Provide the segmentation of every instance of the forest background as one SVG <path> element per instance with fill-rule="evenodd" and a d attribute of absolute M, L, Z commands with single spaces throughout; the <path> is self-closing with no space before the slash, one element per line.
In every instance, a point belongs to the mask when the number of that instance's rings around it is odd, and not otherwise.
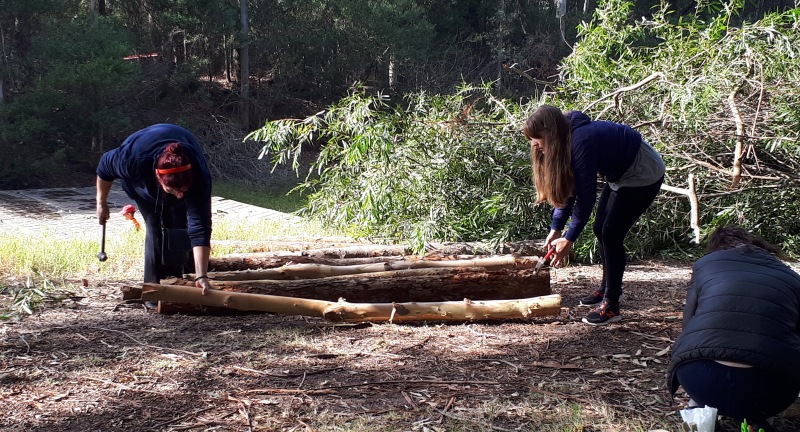
<path fill-rule="evenodd" d="M 482 241 L 494 249 L 508 241 L 542 237 L 548 230 L 550 208 L 534 204 L 528 148 L 518 127 L 541 102 L 582 111 L 594 118 L 623 122 L 637 128 L 663 155 L 668 167 L 665 189 L 631 236 L 630 249 L 636 255 L 693 255 L 702 236 L 718 225 L 734 223 L 750 228 L 795 255 L 800 254 L 800 173 L 800 10 L 796 1 L 587 1 L 309 0 L 0 0 L 0 189 L 92 185 L 97 158 L 137 129 L 159 121 L 179 124 L 193 131 L 204 145 L 215 178 L 240 181 L 265 188 L 300 186 L 308 214 L 368 238 L 408 242 L 420 251 L 430 241 Z M 576 251 L 580 259 L 594 260 L 594 246 L 589 233 Z"/>

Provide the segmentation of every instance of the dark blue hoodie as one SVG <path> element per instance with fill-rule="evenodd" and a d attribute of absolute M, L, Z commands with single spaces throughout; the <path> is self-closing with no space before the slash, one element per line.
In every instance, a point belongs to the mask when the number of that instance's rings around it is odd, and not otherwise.
<path fill-rule="evenodd" d="M 96 171 L 98 177 L 107 181 L 122 180 L 121 185 L 127 194 L 132 197 L 136 196 L 155 205 L 159 192 L 164 195 L 155 177 L 155 165 L 159 156 L 169 143 L 180 142 L 191 160 L 194 181 L 192 185 L 184 195 L 187 211 L 188 232 L 193 246 L 209 246 L 211 234 L 211 177 L 201 148 L 195 137 L 187 130 L 179 126 L 168 124 L 157 124 L 136 132 L 128 137 L 121 146 L 105 153 L 101 158 Z"/>
<path fill-rule="evenodd" d="M 575 182 L 574 194 L 564 207 L 556 208 L 553 213 L 551 229 L 562 231 L 571 215 L 570 226 L 564 237 L 573 242 L 579 237 L 590 217 L 597 198 L 597 179 L 598 173 L 610 182 L 617 181 L 631 167 L 641 146 L 642 138 L 639 132 L 626 125 L 605 121 L 592 121 L 585 113 L 573 111 L 566 114 L 570 123 L 571 137 L 572 166 Z"/>

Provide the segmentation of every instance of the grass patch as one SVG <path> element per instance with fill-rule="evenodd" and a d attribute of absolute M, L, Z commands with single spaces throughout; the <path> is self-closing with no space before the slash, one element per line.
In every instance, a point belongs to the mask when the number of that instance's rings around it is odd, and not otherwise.
<path fill-rule="evenodd" d="M 27 278 L 34 274 L 52 280 L 90 277 L 124 279 L 134 276 L 137 265 L 143 261 L 143 252 L 144 232 L 129 231 L 107 236 L 105 250 L 109 257 L 108 261 L 101 263 L 97 258 L 100 247 L 97 233 L 84 233 L 66 237 L 46 231 L 32 235 L 27 233 L 0 233 L 0 256 L 5 257 L 0 264 L 0 274 L 16 276 L 18 278 Z"/>
<path fill-rule="evenodd" d="M 307 196 L 301 196 L 300 192 L 289 193 L 294 186 L 274 188 L 268 188 L 258 187 L 246 182 L 228 181 L 215 181 L 213 185 L 213 194 L 217 196 L 286 213 L 292 213 L 300 209 L 306 204 Z"/>
<path fill-rule="evenodd" d="M 80 233 L 67 237 L 62 234 L 47 231 L 35 234 L 11 232 L 0 232 L 0 276 L 4 281 L 0 288 L 0 320 L 10 319 L 19 316 L 33 313 L 38 305 L 58 289 L 72 291 L 84 279 L 92 279 L 94 284 L 110 281 L 142 281 L 145 235 L 144 231 L 125 230 L 107 234 L 105 249 L 109 260 L 100 263 L 97 258 L 100 246 L 97 232 Z M 248 252 L 248 242 L 266 243 L 277 238 L 311 239 L 342 235 L 316 222 L 298 218 L 289 218 L 278 220 L 252 220 L 237 218 L 220 217 L 215 219 L 212 237 L 212 256 L 220 256 L 237 252 Z"/>

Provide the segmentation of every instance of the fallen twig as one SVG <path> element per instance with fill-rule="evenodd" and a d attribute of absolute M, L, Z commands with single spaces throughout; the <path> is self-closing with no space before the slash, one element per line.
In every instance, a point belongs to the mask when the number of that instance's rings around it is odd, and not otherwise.
<path fill-rule="evenodd" d="M 469 418 L 456 415 L 448 413 L 438 409 L 432 408 L 440 414 L 446 417 L 460 421 L 467 422 L 475 423 L 494 430 L 506 432 L 515 432 L 514 430 L 502 428 L 497 426 L 495 426 L 490 423 L 483 422 L 478 420 L 474 420 Z"/>
<path fill-rule="evenodd" d="M 211 407 L 207 407 L 194 412 L 185 414 L 181 416 L 165 421 L 156 425 L 151 428 L 154 430 L 158 430 L 162 427 L 182 420 L 191 417 L 195 416 L 201 413 L 212 409 Z"/>
<path fill-rule="evenodd" d="M 299 373 L 276 374 L 243 367 L 237 366 L 233 366 L 234 369 L 236 369 L 247 372 L 255 373 L 261 375 L 279 378 L 294 378 L 303 376 L 323 373 L 338 370 L 343 368 L 341 367 L 336 367 L 306 371 Z"/>
<path fill-rule="evenodd" d="M 147 344 L 140 341 L 136 339 L 122 331 L 111 329 L 96 327 L 88 327 L 91 329 L 120 333 L 121 334 L 138 344 L 145 347 L 161 350 L 167 350 L 181 353 L 194 356 L 204 357 L 208 356 L 206 352 L 199 353 L 177 349 L 173 348 L 163 347 Z M 65 326 L 60 328 L 66 328 Z"/>
<path fill-rule="evenodd" d="M 96 378 L 86 376 L 82 378 L 90 380 L 100 382 L 117 387 L 124 390 L 154 394 L 161 396 L 167 396 L 161 392 L 141 389 L 137 389 L 129 386 L 104 379 Z"/>

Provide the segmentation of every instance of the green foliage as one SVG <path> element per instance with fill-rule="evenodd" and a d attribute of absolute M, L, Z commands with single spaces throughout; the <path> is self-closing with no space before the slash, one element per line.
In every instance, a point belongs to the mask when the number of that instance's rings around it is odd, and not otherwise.
<path fill-rule="evenodd" d="M 266 143 L 263 154 L 268 155 L 274 163 L 290 163 L 297 160 L 303 147 L 313 142 L 321 143 L 320 155 L 310 169 L 319 176 L 310 177 L 299 187 L 312 191 L 306 211 L 310 214 L 336 226 L 360 230 L 361 236 L 384 238 L 408 242 L 419 251 L 430 241 L 487 241 L 496 245 L 509 240 L 528 238 L 534 233 L 541 233 L 549 223 L 543 208 L 533 208 L 528 148 L 516 127 L 522 114 L 518 107 L 494 98 L 488 87 L 464 87 L 452 96 L 437 96 L 420 93 L 407 95 L 402 105 L 391 105 L 388 99 L 379 96 L 371 97 L 355 91 L 323 112 L 303 120 L 279 120 L 268 123 L 249 137 Z"/>
<path fill-rule="evenodd" d="M 133 82 L 137 72 L 136 65 L 122 59 L 130 50 L 130 45 L 120 23 L 112 19 L 101 17 L 94 19 L 71 17 L 45 28 L 31 40 L 32 46 L 30 54 L 16 65 L 35 77 L 28 88 L 0 108 L 0 144 L 7 155 L 0 167 L 3 186 L 20 186 L 20 180 L 14 170 L 34 171 L 38 165 L 51 165 L 55 154 L 65 156 L 61 161 L 76 157 L 85 158 L 93 139 L 123 127 L 128 121 L 122 112 L 120 98 Z"/>
<path fill-rule="evenodd" d="M 49 297 L 55 289 L 55 285 L 50 281 L 40 275 L 36 278 L 29 276 L 24 284 L 13 287 L 0 287 L 0 293 L 11 292 L 11 299 L 9 305 L 0 308 L 0 320 L 6 320 L 26 315 L 32 315 L 39 305 Z M 37 281 L 41 285 L 37 287 Z"/>
<path fill-rule="evenodd" d="M 662 153 L 669 169 L 666 180 L 669 185 L 687 189 L 688 174 L 694 174 L 700 202 L 700 224 L 705 234 L 722 224 L 735 223 L 752 230 L 796 253 L 800 229 L 795 221 L 797 198 L 793 192 L 799 179 L 795 174 L 800 133 L 798 106 L 800 95 L 800 40 L 798 10 L 770 14 L 753 23 L 741 20 L 742 2 L 706 1 L 691 15 L 675 16 L 666 2 L 650 16 L 634 21 L 629 14 L 632 4 L 619 0 L 602 2 L 592 22 L 580 28 L 581 39 L 574 51 L 561 65 L 562 92 L 555 95 L 552 102 L 567 108 L 582 109 L 592 117 L 639 125 L 644 137 Z M 645 253 L 660 245 L 675 250 L 692 251 L 688 201 L 684 196 L 663 192 L 652 209 L 634 229 L 629 245 L 635 253 Z M 731 99 L 735 103 L 745 136 L 744 175 L 736 188 L 732 187 L 732 152 L 736 145 L 737 115 L 731 111 Z M 629 88 L 614 98 L 605 96 L 621 88 Z M 637 87 L 645 78 L 654 76 L 655 80 Z"/>
<path fill-rule="evenodd" d="M 14 100 L 2 111 L 8 124 L 3 131 L 10 140 L 35 140 L 50 136 L 54 129 L 66 135 L 87 137 L 87 133 L 109 127 L 107 123 L 115 118 L 113 107 L 109 106 L 131 84 L 136 72 L 135 65 L 122 59 L 130 50 L 125 34 L 120 32 L 118 23 L 101 17 L 93 21 L 78 19 L 53 27 L 33 39 L 33 54 L 30 60 L 35 75 L 39 78 L 36 86 Z M 18 123 L 30 126 L 26 128 L 14 128 Z"/>
<path fill-rule="evenodd" d="M 291 188 L 279 188 L 268 190 L 261 188 L 256 188 L 252 185 L 244 182 L 228 181 L 215 181 L 213 186 L 214 190 L 214 194 L 229 199 L 282 212 L 289 213 L 299 210 L 306 203 L 306 197 L 302 196 L 299 192 L 291 193 Z"/>
<path fill-rule="evenodd" d="M 639 126 L 647 140 L 661 152 L 668 166 L 667 185 L 688 189 L 687 176 L 693 174 L 701 203 L 700 224 L 706 232 L 721 224 L 738 223 L 795 252 L 800 227 L 793 221 L 798 200 L 785 181 L 796 182 L 794 153 L 797 141 L 800 57 L 796 56 L 798 20 L 796 11 L 769 15 L 757 22 L 732 26 L 742 5 L 736 1 L 703 3 L 693 16 L 674 17 L 666 3 L 640 22 L 631 20 L 632 4 L 619 0 L 602 2 L 593 21 L 579 29 L 581 40 L 561 66 L 561 89 L 546 98 L 565 109 L 582 109 L 592 116 Z M 262 156 L 268 154 L 274 163 L 295 163 L 303 148 L 321 144 L 319 156 L 313 167 L 319 177 L 309 178 L 301 187 L 313 192 L 306 211 L 331 223 L 360 229 L 362 235 L 408 241 L 419 250 L 431 240 L 489 240 L 496 244 L 508 240 L 541 236 L 549 223 L 549 208 L 532 208 L 533 191 L 529 179 L 528 152 L 516 127 L 542 100 L 520 105 L 494 98 L 489 87 L 464 87 L 451 96 L 433 96 L 423 92 L 407 95 L 402 106 L 385 99 L 354 92 L 325 111 L 305 119 L 270 121 L 251 137 L 266 142 Z M 687 198 L 664 191 L 632 231 L 628 245 L 632 254 L 642 256 L 666 250 L 696 254 Z M 731 151 L 736 143 L 736 118 L 729 113 L 731 99 L 741 110 L 751 141 L 744 161 L 746 173 L 763 174 L 742 177 L 736 190 L 731 189 Z M 575 249 L 580 259 L 596 260 L 595 245 L 588 230 Z M 619 88 L 625 88 L 614 98 L 605 96 Z M 764 203 L 781 203 L 765 209 Z"/>
<path fill-rule="evenodd" d="M 321 99 L 343 94 L 353 82 L 366 80 L 376 73 L 379 66 L 386 69 L 390 58 L 399 63 L 424 58 L 434 36 L 433 30 L 420 3 L 412 0 L 393 1 L 353 0 L 325 1 L 290 0 L 286 1 L 259 1 L 251 3 L 251 18 L 256 22 L 269 21 L 269 25 L 251 26 L 251 51 L 266 59 L 274 75 L 274 82 L 297 96 Z"/>

